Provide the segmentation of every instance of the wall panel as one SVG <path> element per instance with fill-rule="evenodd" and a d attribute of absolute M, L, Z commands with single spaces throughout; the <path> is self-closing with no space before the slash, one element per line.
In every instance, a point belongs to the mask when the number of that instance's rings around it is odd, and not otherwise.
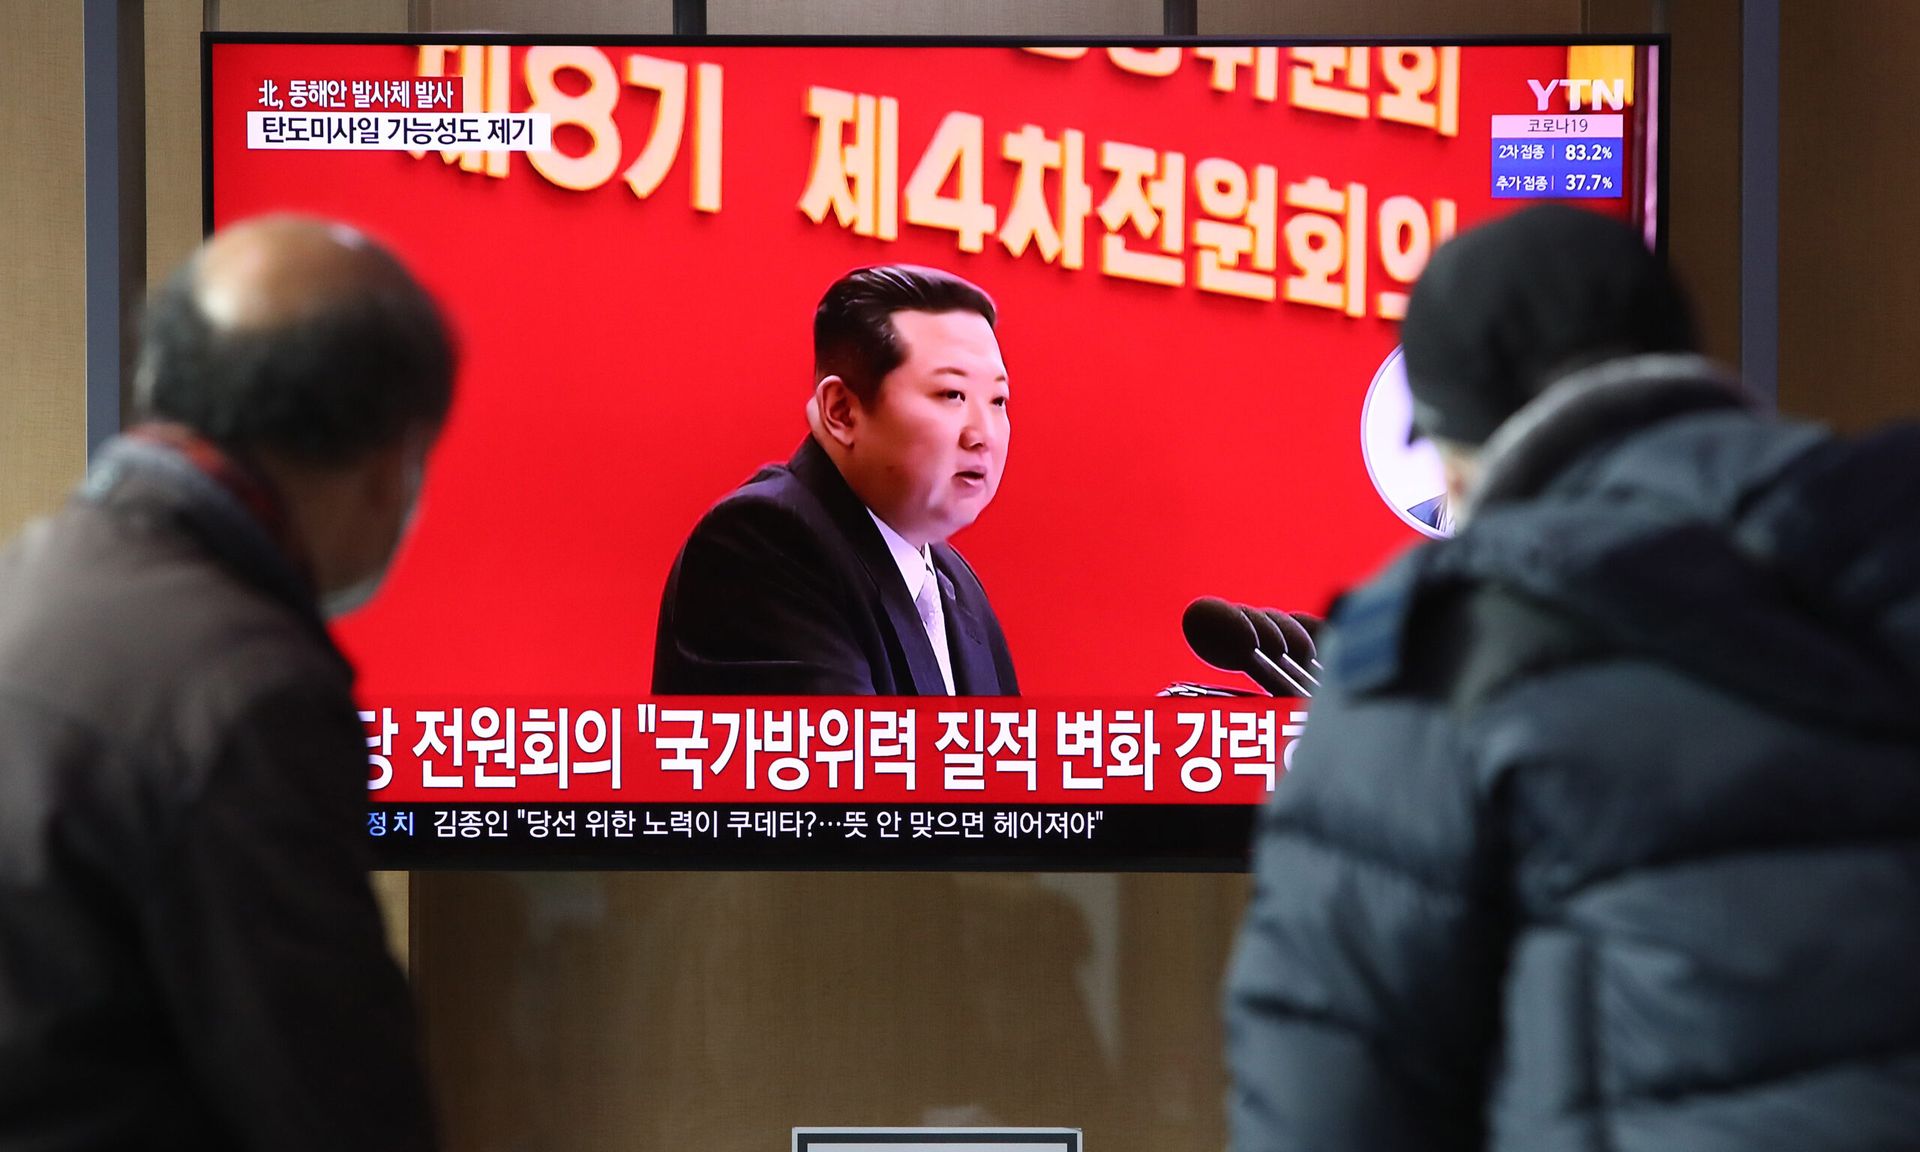
<path fill-rule="evenodd" d="M 1920 151 L 1914 148 L 1906 77 L 1920 49 L 1920 11 L 1899 0 L 1867 0 L 1835 7 L 1782 4 L 1781 19 L 1780 398 L 1782 409 L 1857 429 L 1890 419 L 1920 417 L 1920 392 L 1912 368 L 1920 354 L 1920 260 L 1920 216 L 1914 211 L 1915 188 L 1920 186 Z"/>
<path fill-rule="evenodd" d="M 209 25 L 220 31 L 325 32 L 333 33 L 403 32 L 408 30 L 411 10 L 410 0 L 327 0 L 323 3 L 312 0 L 213 0 Z"/>
<path fill-rule="evenodd" d="M 898 0 L 880 5 L 867 0 L 708 0 L 708 31 L 714 33 L 811 34 L 1157 35 L 1165 29 L 1161 0 Z"/>
<path fill-rule="evenodd" d="M 7 158 L 0 170 L 0 267 L 0 364 L 6 367 L 0 386 L 0 536 L 9 536 L 30 516 L 53 508 L 82 475 L 85 463 L 85 283 L 82 6 L 78 3 L 47 4 L 36 0 L 0 0 L 0 156 Z"/>
<path fill-rule="evenodd" d="M 190 254 L 201 238 L 201 159 L 200 40 L 204 7 L 203 0 L 145 0 L 146 175 L 147 191 L 147 279 L 155 284 Z"/>
<path fill-rule="evenodd" d="M 1690 0 L 1672 5 L 1671 134 L 1669 153 L 1669 230 L 1671 263 L 1693 294 L 1701 338 L 1707 352 L 1726 363 L 1737 365 L 1740 357 L 1740 155 L 1741 72 L 1740 0 Z"/>
<path fill-rule="evenodd" d="M 415 26 L 429 30 L 477 30 L 507 32 L 542 32 L 558 34 L 667 34 L 673 31 L 673 0 L 635 0 L 552 0 L 536 5 L 519 0 L 416 0 Z"/>
<path fill-rule="evenodd" d="M 781 1147 L 794 1124 L 988 1124 L 1085 1127 L 1089 1146 L 1109 1152 L 1215 1152 L 1225 1143 L 1219 986 L 1247 887 L 1244 876 L 803 873 L 416 873 L 414 968 L 449 1148 L 462 1150 L 687 1148 L 731 1152 Z"/>

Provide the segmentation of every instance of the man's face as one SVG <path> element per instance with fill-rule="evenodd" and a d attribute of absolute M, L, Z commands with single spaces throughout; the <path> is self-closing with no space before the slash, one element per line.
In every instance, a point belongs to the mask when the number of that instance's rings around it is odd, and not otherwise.
<path fill-rule="evenodd" d="M 853 474 L 849 479 L 869 507 L 914 546 L 943 539 L 972 523 L 994 498 L 1004 466 L 1010 436 L 1007 374 L 993 328 L 983 316 L 970 311 L 935 313 L 902 310 L 890 318 L 906 350 L 903 362 L 882 380 L 873 404 L 859 412 L 849 458 Z"/>
<path fill-rule="evenodd" d="M 322 609 L 330 618 L 352 612 L 372 598 L 383 582 L 411 528 L 424 478 L 432 435 L 423 431 L 407 435 L 395 451 L 384 453 L 364 466 L 360 487 L 364 502 L 354 521 L 358 529 L 341 564 L 345 577 L 340 586 L 322 589 Z"/>

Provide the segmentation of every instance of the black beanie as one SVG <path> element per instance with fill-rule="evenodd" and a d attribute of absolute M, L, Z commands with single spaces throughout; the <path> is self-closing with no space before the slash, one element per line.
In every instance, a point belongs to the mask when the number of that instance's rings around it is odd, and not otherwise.
<path fill-rule="evenodd" d="M 1480 445 L 1512 414 L 1559 378 L 1594 363 L 1638 353 L 1695 350 L 1695 335 L 1685 295 L 1636 230 L 1624 222 L 1558 203 L 1531 207 L 1465 232 L 1437 249 L 1412 292 L 1401 330 L 1409 386 L 1413 396 L 1415 433 L 1470 445 Z"/>

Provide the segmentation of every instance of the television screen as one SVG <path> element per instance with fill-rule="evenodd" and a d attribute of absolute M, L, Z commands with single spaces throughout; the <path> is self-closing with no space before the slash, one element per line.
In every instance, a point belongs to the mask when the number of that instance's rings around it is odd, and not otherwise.
<path fill-rule="evenodd" d="M 1394 554 L 1448 528 L 1437 457 L 1410 435 L 1395 333 L 1411 286 L 1436 243 L 1476 222 L 1549 198 L 1635 221 L 1661 245 L 1662 41 L 1015 43 L 322 38 L 210 35 L 204 49 L 207 227 L 285 210 L 347 221 L 389 246 L 441 300 L 462 352 L 457 401 L 428 472 L 418 521 L 379 596 L 335 628 L 354 663 L 371 755 L 369 830 L 389 866 L 1233 868 L 1243 865 L 1251 811 L 1272 788 L 1311 709 L 1314 616 Z M 857 340 L 815 369 L 815 310 L 843 276 L 873 266 L 911 266 L 908 286 L 964 280 L 992 302 L 880 312 L 896 365 Z M 933 585 L 933 622 L 914 595 Z"/>

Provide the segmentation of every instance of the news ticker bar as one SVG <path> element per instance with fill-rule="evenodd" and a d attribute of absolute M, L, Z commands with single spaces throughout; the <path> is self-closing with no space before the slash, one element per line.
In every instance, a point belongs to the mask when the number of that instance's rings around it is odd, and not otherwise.
<path fill-rule="evenodd" d="M 1246 868 L 1255 810 L 1252 806 L 1131 804 L 1097 808 L 1056 805 L 590 805 L 486 807 L 407 804 L 374 806 L 368 826 L 379 868 L 404 869 L 523 867 L 621 869 L 1039 869 L 1233 871 Z"/>
<path fill-rule="evenodd" d="M 1149 703 L 1062 699 L 693 697 L 621 702 L 582 700 L 523 705 L 441 699 L 361 711 L 370 757 L 369 795 L 378 803 L 501 805 L 589 803 L 692 804 L 1241 804 L 1258 803 L 1272 790 L 1308 717 L 1299 700 L 1265 698 L 1157 698 Z"/>
<path fill-rule="evenodd" d="M 247 148 L 257 150 L 420 151 L 434 149 L 486 152 L 544 152 L 552 150 L 552 116 L 546 113 L 374 112 L 273 112 L 251 111 L 247 113 Z"/>

